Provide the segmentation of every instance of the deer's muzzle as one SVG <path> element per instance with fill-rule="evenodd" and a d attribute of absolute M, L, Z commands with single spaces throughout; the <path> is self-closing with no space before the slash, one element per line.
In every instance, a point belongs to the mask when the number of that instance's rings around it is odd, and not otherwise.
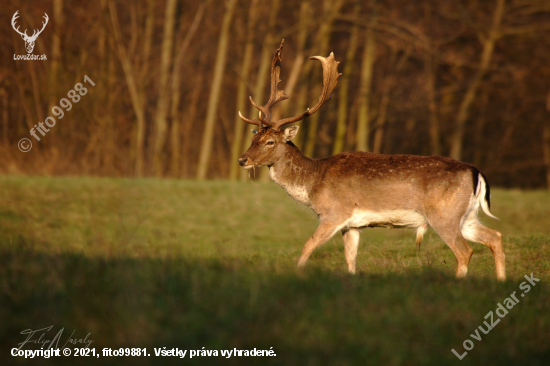
<path fill-rule="evenodd" d="M 254 164 L 252 162 L 248 157 L 243 155 L 240 159 L 239 157 L 239 165 L 243 167 L 245 169 L 249 169 L 253 168 Z"/>
<path fill-rule="evenodd" d="M 248 157 L 242 157 L 240 158 L 239 159 L 239 164 L 240 166 L 244 166 L 248 165 Z"/>

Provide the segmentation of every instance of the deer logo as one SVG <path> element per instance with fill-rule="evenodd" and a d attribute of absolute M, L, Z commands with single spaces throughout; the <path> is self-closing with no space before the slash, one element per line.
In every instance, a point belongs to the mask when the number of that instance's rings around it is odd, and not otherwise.
<path fill-rule="evenodd" d="M 34 48 L 35 42 L 37 38 L 45 28 L 47 24 L 49 19 L 46 12 L 44 16 L 45 20 L 43 23 L 42 29 L 39 31 L 34 30 L 32 36 L 27 36 L 27 29 L 23 32 L 19 31 L 19 25 L 16 29 L 16 20 L 18 17 L 18 11 L 12 16 L 12 21 L 11 23 L 13 28 L 16 32 L 20 34 L 25 43 L 25 47 L 28 54 L 32 53 Z"/>

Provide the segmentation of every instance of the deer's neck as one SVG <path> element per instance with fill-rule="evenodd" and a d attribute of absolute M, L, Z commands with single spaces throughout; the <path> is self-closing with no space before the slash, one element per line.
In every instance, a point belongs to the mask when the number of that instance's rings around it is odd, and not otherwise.
<path fill-rule="evenodd" d="M 296 146 L 288 144 L 284 155 L 272 165 L 269 168 L 269 174 L 271 179 L 285 190 L 292 198 L 305 205 L 311 208 L 312 204 L 310 198 L 310 192 L 317 175 L 317 165 L 315 160 L 308 158 L 302 154 Z"/>

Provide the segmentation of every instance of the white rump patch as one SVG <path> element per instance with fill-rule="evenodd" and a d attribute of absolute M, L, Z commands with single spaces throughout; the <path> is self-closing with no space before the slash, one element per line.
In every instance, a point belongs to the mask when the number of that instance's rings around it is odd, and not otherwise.
<path fill-rule="evenodd" d="M 481 190 L 478 190 L 477 198 L 474 194 L 471 195 L 469 206 L 466 212 L 462 217 L 461 222 L 460 229 L 463 237 L 467 240 L 475 242 L 478 242 L 477 237 L 477 228 L 480 224 L 477 217 L 478 209 L 481 207 L 480 200 L 485 198 L 480 193 Z M 478 185 L 478 189 L 480 188 Z"/>
<path fill-rule="evenodd" d="M 478 212 L 480 208 L 484 211 L 487 216 L 498 220 L 498 218 L 491 214 L 485 197 L 486 193 L 486 184 L 485 180 L 481 174 L 478 175 L 478 185 L 476 189 L 477 195 L 471 194 L 469 205 L 466 212 L 462 217 L 460 225 L 460 229 L 463 237 L 467 240 L 475 242 L 480 242 L 478 236 L 478 229 L 483 226 L 479 221 L 478 216 Z"/>
<path fill-rule="evenodd" d="M 377 212 L 375 211 L 355 209 L 350 219 L 347 220 L 346 225 L 351 228 L 376 227 L 397 228 L 417 228 L 424 225 L 427 225 L 427 221 L 424 215 L 415 210 L 401 210 L 383 211 Z"/>
<path fill-rule="evenodd" d="M 478 224 L 478 222 L 477 217 L 473 219 L 467 220 L 464 224 L 461 229 L 462 236 L 467 240 L 474 242 L 480 242 L 477 238 L 477 230 L 476 228 Z"/>

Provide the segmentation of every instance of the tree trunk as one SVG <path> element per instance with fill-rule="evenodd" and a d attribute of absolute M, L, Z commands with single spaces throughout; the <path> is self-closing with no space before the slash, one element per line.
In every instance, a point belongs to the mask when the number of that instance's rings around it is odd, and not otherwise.
<path fill-rule="evenodd" d="M 208 104 L 203 137 L 202 140 L 196 178 L 203 181 L 206 177 L 212 148 L 213 136 L 215 121 L 217 114 L 222 81 L 225 68 L 229 36 L 230 27 L 235 7 L 236 0 L 228 0 L 220 32 L 220 36 L 217 49 L 217 53 L 213 79 Z"/>
<path fill-rule="evenodd" d="M 43 107 L 41 101 L 40 95 L 39 84 L 36 76 L 35 63 L 28 62 L 29 69 L 31 77 L 32 86 L 33 94 L 37 116 L 38 121 L 42 120 L 47 117 L 42 109 Z"/>
<path fill-rule="evenodd" d="M 489 100 L 489 88 L 483 88 L 479 97 L 479 110 L 478 117 L 476 121 L 474 141 L 475 145 L 475 150 L 474 154 L 473 163 L 476 167 L 481 167 L 482 163 L 482 158 L 487 146 L 483 134 L 484 128 L 486 124 L 487 116 L 487 108 Z"/>
<path fill-rule="evenodd" d="M 137 125 L 135 133 L 134 153 L 135 165 L 135 174 L 139 177 L 143 175 L 143 150 L 145 130 L 145 121 L 143 99 L 141 92 L 138 87 L 138 82 L 136 81 L 132 66 L 127 56 L 120 34 L 120 27 L 118 23 L 118 18 L 115 5 L 112 1 L 109 1 L 110 14 L 119 58 L 122 65 L 131 100 L 135 115 L 136 115 Z"/>
<path fill-rule="evenodd" d="M 105 135 L 107 147 L 104 156 L 104 164 L 109 175 L 113 175 L 115 172 L 115 167 L 117 159 L 117 150 L 122 150 L 120 146 L 117 143 L 117 130 L 114 116 L 109 115 L 104 117 L 105 123 Z M 115 55 L 111 54 L 108 56 L 107 77 L 107 86 L 109 90 L 114 90 L 118 82 Z M 112 111 L 116 102 L 114 98 L 108 98 L 106 102 L 108 111 Z"/>
<path fill-rule="evenodd" d="M 437 68 L 432 51 L 428 49 L 429 50 L 425 50 L 424 57 L 425 84 L 428 108 L 430 114 L 429 121 L 430 151 L 431 155 L 441 155 L 440 138 L 440 127 L 438 107 L 436 95 L 436 82 Z M 432 23 L 431 10 L 428 3 L 424 2 L 424 18 L 427 28 Z M 427 42 L 432 49 L 434 43 L 430 37 L 425 37 L 426 44 Z"/>
<path fill-rule="evenodd" d="M 170 149 L 171 153 L 170 164 L 170 173 L 172 177 L 179 177 L 181 164 L 180 160 L 181 152 L 181 148 L 180 144 L 181 138 L 180 127 L 181 123 L 180 116 L 178 112 L 178 108 L 180 104 L 182 78 L 181 73 L 185 55 L 193 37 L 196 32 L 204 14 L 206 7 L 210 1 L 203 1 L 199 6 L 192 23 L 188 30 L 184 39 L 175 57 L 174 62 L 172 77 L 170 88 L 171 92 L 170 113 L 171 126 L 170 141 Z"/>
<path fill-rule="evenodd" d="M 149 63 L 152 43 L 154 30 L 155 10 L 155 0 L 147 0 L 146 19 L 145 26 L 143 47 L 142 58 L 142 63 L 139 75 L 140 83 L 140 87 L 143 87 L 145 85 L 149 71 Z"/>
<path fill-rule="evenodd" d="M 546 172 L 547 188 L 550 192 L 550 116 L 545 121 L 543 128 L 543 154 L 544 164 L 546 168 Z M 547 111 L 550 112 L 550 91 L 548 94 L 546 106 Z"/>
<path fill-rule="evenodd" d="M 51 49 L 51 55 L 49 56 L 50 68 L 48 75 L 48 84 L 51 86 L 59 84 L 58 73 L 61 56 L 61 44 L 60 35 L 62 34 L 64 21 L 63 12 L 63 0 L 53 0 L 53 19 L 55 19 L 53 30 Z M 56 89 L 50 89 L 49 99 L 47 101 L 48 105 L 47 113 L 49 116 L 50 110 L 59 102 L 58 95 L 53 91 Z M 51 134 L 51 143 L 55 146 L 57 133 L 53 130 Z"/>
<path fill-rule="evenodd" d="M 190 178 L 197 174 L 193 169 L 192 162 L 196 162 L 193 152 L 191 140 L 193 139 L 193 126 L 197 113 L 200 99 L 203 89 L 203 81 L 205 76 L 203 72 L 198 72 L 194 80 L 194 87 L 188 104 L 190 109 L 186 111 L 185 117 L 183 120 L 183 156 L 187 157 L 183 161 L 181 178 Z"/>
<path fill-rule="evenodd" d="M 28 131 L 29 130 L 34 127 L 32 126 L 36 123 L 32 117 L 32 115 L 26 99 L 25 90 L 18 75 L 18 73 L 14 73 L 13 76 L 16 82 L 18 89 L 21 102 L 25 116 L 25 123 L 27 127 Z"/>
<path fill-rule="evenodd" d="M 107 13 L 107 0 L 100 0 L 100 16 L 98 20 L 100 26 L 98 30 L 99 34 L 97 38 L 97 52 L 100 62 L 98 66 L 99 76 L 100 80 L 105 80 L 107 81 L 98 85 L 99 98 L 95 99 L 92 107 L 94 112 L 92 117 L 94 121 L 97 121 L 97 127 L 94 127 L 89 140 L 96 139 L 104 143 L 104 149 L 96 149 L 93 153 L 96 166 L 102 166 L 102 170 L 103 174 L 112 175 L 113 171 L 109 163 L 113 161 L 114 155 L 112 140 L 113 137 L 111 132 L 114 125 L 111 113 L 99 114 L 98 110 L 102 109 L 98 106 L 105 106 L 107 111 L 111 111 L 112 104 L 108 104 L 113 98 L 108 96 L 108 91 L 113 91 L 113 85 L 111 82 L 112 75 L 109 74 L 109 64 L 113 62 L 111 54 L 107 55 L 107 34 L 106 27 L 108 18 L 106 17 Z"/>
<path fill-rule="evenodd" d="M 117 96 L 112 94 L 116 88 L 116 84 L 114 79 L 114 58 L 111 52 L 107 53 L 107 40 L 111 41 L 111 49 L 116 49 L 111 37 L 107 38 L 107 29 L 109 22 L 108 5 L 107 0 L 100 0 L 100 14 L 96 21 L 98 24 L 97 48 L 98 64 L 96 69 L 91 77 L 96 80 L 100 80 L 103 82 L 97 84 L 94 89 L 98 97 L 90 101 L 91 105 L 90 128 L 85 150 L 83 160 L 88 162 L 89 171 L 96 172 L 103 175 L 111 175 L 114 173 L 113 164 L 116 146 L 113 130 L 115 126 L 113 115 L 113 101 Z"/>
<path fill-rule="evenodd" d="M 334 19 L 338 16 L 341 8 L 343 4 L 343 0 L 325 0 L 323 4 L 324 10 L 324 16 L 314 43 L 319 54 L 326 58 L 328 52 L 330 36 L 332 32 L 332 27 Z M 314 153 L 318 133 L 319 113 L 314 113 L 306 123 L 308 123 L 308 132 L 307 139 L 304 151 L 304 155 L 311 157 Z M 313 74 L 313 80 L 321 80 L 321 69 L 315 68 Z M 314 87 L 313 89 L 319 92 L 315 95 L 320 95 L 321 85 Z"/>
<path fill-rule="evenodd" d="M 377 153 L 381 153 L 382 149 L 387 112 L 390 100 L 391 100 L 391 93 L 399 74 L 410 54 L 411 50 L 410 48 L 405 51 L 397 62 L 395 62 L 398 50 L 392 50 L 392 55 L 388 64 L 388 65 L 392 66 L 395 64 L 394 70 L 389 69 L 384 79 L 382 90 L 382 96 L 379 107 L 378 115 L 376 119 L 374 139 L 373 152 Z"/>
<path fill-rule="evenodd" d="M 475 98 L 480 83 L 487 71 L 494 51 L 494 47 L 497 40 L 500 36 L 500 26 L 504 12 L 505 0 L 497 0 L 491 28 L 483 40 L 483 50 L 479 66 L 473 80 L 467 90 L 460 105 L 455 124 L 455 130 L 451 142 L 451 148 L 450 157 L 457 160 L 461 160 L 462 156 L 462 145 L 465 127 L 466 122 L 469 116 L 469 112 Z"/>
<path fill-rule="evenodd" d="M 363 53 L 362 59 L 361 76 L 359 92 L 359 107 L 357 125 L 357 131 L 356 150 L 361 151 L 369 151 L 369 126 L 371 95 L 371 89 L 373 69 L 375 54 L 375 32 L 373 28 L 376 22 L 376 15 L 373 10 L 369 26 L 366 31 L 366 42 Z"/>
<path fill-rule="evenodd" d="M 436 78 L 436 68 L 434 64 L 434 57 L 430 53 L 426 52 L 425 60 L 426 90 L 428 101 L 428 107 L 430 114 L 429 132 L 430 138 L 430 149 L 432 155 L 441 155 L 440 140 L 440 132 L 438 110 L 437 106 L 435 82 Z"/>
<path fill-rule="evenodd" d="M 174 34 L 176 0 L 166 0 L 163 36 L 161 47 L 158 93 L 157 107 L 154 122 L 154 130 L 153 134 L 154 138 L 152 149 L 152 156 L 153 172 L 156 177 L 162 177 L 164 165 L 163 152 L 166 138 L 167 128 L 167 118 L 170 98 L 170 94 L 168 88 L 168 83 L 170 75 Z"/>
<path fill-rule="evenodd" d="M 335 136 L 335 140 L 333 146 L 332 155 L 337 154 L 343 151 L 346 134 L 346 129 L 348 125 L 348 112 L 349 104 L 348 99 L 349 87 L 349 82 L 353 72 L 359 34 L 359 26 L 354 22 L 351 32 L 350 39 L 347 51 L 345 64 L 340 83 L 339 89 L 338 112 L 338 116 Z M 356 1 L 353 13 L 356 18 L 359 19 L 361 10 L 361 1 Z"/>
<path fill-rule="evenodd" d="M 256 22 L 258 7 L 258 0 L 252 0 L 250 6 L 248 16 L 248 22 L 246 30 L 246 37 L 244 53 L 239 75 L 242 80 L 240 82 L 238 86 L 236 111 L 245 111 L 248 102 L 246 97 L 247 87 L 246 81 L 248 77 L 252 56 L 254 44 L 253 41 L 254 32 L 253 32 Z M 229 180 L 237 180 L 240 166 L 237 163 L 239 156 L 243 153 L 242 148 L 245 129 L 247 124 L 242 121 L 238 115 L 235 118 L 234 131 L 231 152 Z"/>
<path fill-rule="evenodd" d="M 2 132 L 3 130 L 2 136 L 2 141 L 4 146 L 7 147 L 8 145 L 8 126 L 9 122 L 8 113 L 8 98 L 6 92 L 4 88 L 0 89 L 0 96 L 2 99 L 2 119 L 3 125 Z"/>

